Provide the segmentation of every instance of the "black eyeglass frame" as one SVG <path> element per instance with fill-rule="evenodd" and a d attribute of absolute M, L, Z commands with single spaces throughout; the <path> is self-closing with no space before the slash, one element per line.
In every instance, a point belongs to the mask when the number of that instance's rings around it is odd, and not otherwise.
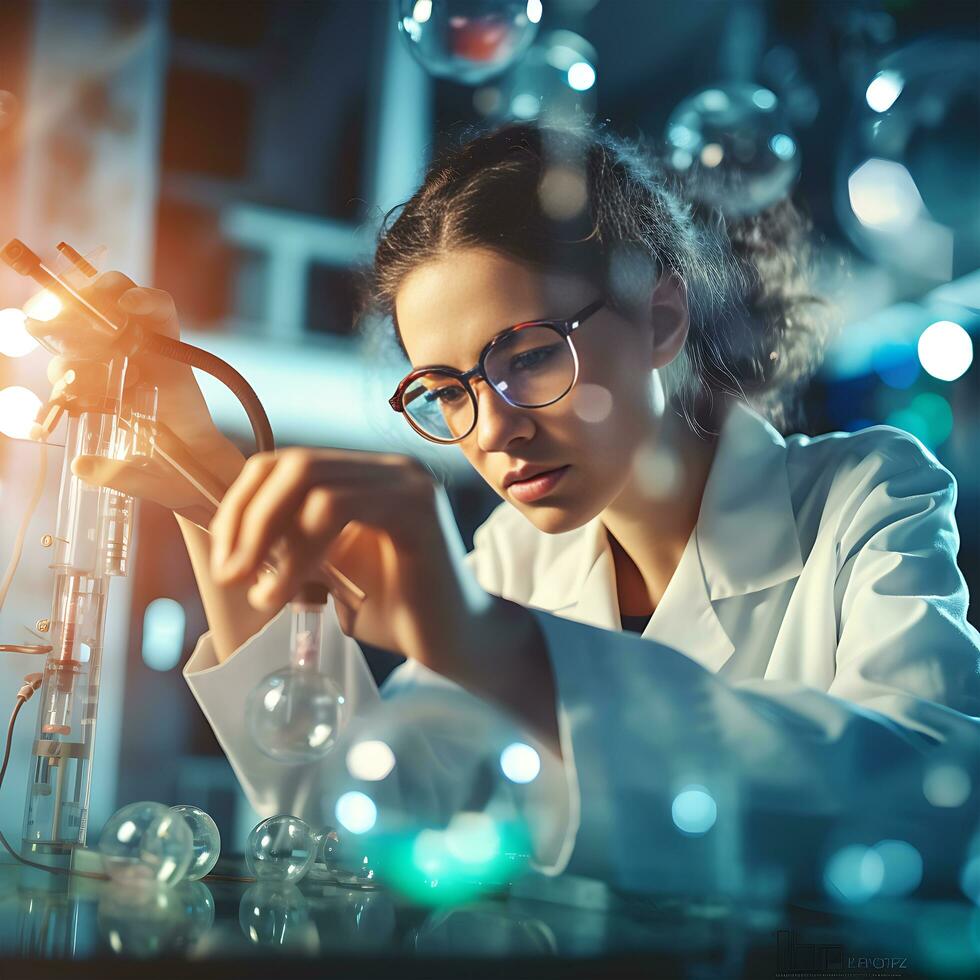
<path fill-rule="evenodd" d="M 579 373 L 579 360 L 571 335 L 590 317 L 606 304 L 604 297 L 598 297 L 568 319 L 542 319 L 524 322 L 507 327 L 494 336 L 481 351 L 477 365 L 468 371 L 463 372 L 447 366 L 435 365 L 417 368 L 403 378 L 388 403 L 394 411 L 403 414 L 413 429 L 425 439 L 440 444 L 453 444 L 467 438 L 476 426 L 478 411 L 478 401 L 469 379 L 479 377 L 509 405 L 519 408 L 542 408 L 554 404 L 569 393 L 576 383 Z M 572 355 L 574 367 L 573 377 L 567 388 L 555 398 L 542 404 L 526 405 L 515 401 L 499 390 L 487 376 L 485 368 L 486 360 L 494 348 L 506 338 L 524 329 L 543 326 L 548 327 L 557 332 L 567 344 Z M 403 400 L 406 389 L 416 379 L 433 371 L 457 379 L 469 396 L 473 410 L 473 421 L 466 433 L 451 439 L 441 439 L 423 430 L 406 410 Z"/>

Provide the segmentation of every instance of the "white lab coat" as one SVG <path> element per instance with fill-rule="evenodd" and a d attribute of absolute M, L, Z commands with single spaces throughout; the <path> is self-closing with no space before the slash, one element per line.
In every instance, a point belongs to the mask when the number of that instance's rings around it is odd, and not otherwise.
<path fill-rule="evenodd" d="M 956 566 L 955 480 L 913 436 L 889 427 L 785 440 L 755 412 L 738 403 L 723 425 L 696 527 L 643 636 L 621 632 L 612 553 L 599 518 L 576 530 L 553 536 L 538 531 L 514 508 L 502 503 L 478 531 L 469 561 L 483 588 L 534 609 L 554 672 L 563 762 L 546 758 L 539 789 L 553 804 L 535 816 L 535 861 L 548 874 L 567 869 L 599 876 L 625 888 L 749 887 L 731 876 L 766 867 L 794 886 L 809 887 L 820 861 L 842 844 L 893 837 L 912 841 L 926 859 L 926 877 L 953 869 L 980 809 L 980 636 L 965 620 L 969 594 Z M 244 730 L 243 703 L 255 683 L 288 660 L 288 623 L 282 614 L 223 664 L 217 664 L 209 636 L 202 636 L 183 673 L 258 813 L 288 811 L 322 822 L 318 768 L 279 765 L 259 753 Z M 359 649 L 331 619 L 323 660 L 356 712 L 377 703 L 378 694 Z M 674 824 L 671 801 L 690 784 L 704 786 L 717 799 L 717 825 L 705 836 L 679 833 Z M 969 774 L 970 794 L 937 807 L 923 795 L 923 778 L 943 759 Z M 384 687 L 385 697 L 449 682 L 411 661 L 397 668 Z M 450 779 L 435 766 L 428 779 Z"/>

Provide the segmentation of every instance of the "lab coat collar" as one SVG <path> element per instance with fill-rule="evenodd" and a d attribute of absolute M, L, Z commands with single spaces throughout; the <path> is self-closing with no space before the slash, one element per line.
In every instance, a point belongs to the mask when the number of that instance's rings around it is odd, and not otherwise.
<path fill-rule="evenodd" d="M 785 442 L 776 430 L 743 403 L 735 403 L 726 418 L 704 492 L 698 522 L 665 593 L 643 635 L 674 647 L 716 671 L 731 657 L 734 647 L 713 610 L 712 601 L 762 590 L 799 575 L 803 565 L 787 474 Z M 620 622 L 613 556 L 604 525 L 598 516 L 578 531 L 534 591 L 529 604 L 558 615 L 608 629 L 619 630 Z"/>

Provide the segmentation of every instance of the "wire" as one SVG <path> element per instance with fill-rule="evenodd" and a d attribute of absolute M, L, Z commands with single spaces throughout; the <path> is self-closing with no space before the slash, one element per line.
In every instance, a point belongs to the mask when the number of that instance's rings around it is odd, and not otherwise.
<path fill-rule="evenodd" d="M 2 609 L 21 558 L 28 528 L 31 520 L 43 493 L 47 472 L 47 452 L 41 451 L 40 460 L 35 484 L 29 504 L 22 517 L 15 541 L 10 561 L 0 586 L 0 611 Z"/>
<path fill-rule="evenodd" d="M 266 412 L 253 388 L 241 374 L 225 361 L 211 353 L 184 342 L 153 333 L 146 333 L 141 345 L 144 350 L 191 366 L 211 375 L 227 387 L 239 401 L 247 414 L 255 437 L 257 450 L 261 452 L 274 450 L 275 445 L 272 427 Z"/>

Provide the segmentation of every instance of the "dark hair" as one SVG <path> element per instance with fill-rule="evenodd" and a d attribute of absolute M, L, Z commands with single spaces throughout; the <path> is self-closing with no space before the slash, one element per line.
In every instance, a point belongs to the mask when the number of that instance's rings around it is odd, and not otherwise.
<path fill-rule="evenodd" d="M 642 141 L 623 139 L 600 127 L 553 128 L 532 123 L 512 124 L 470 138 L 440 154 L 428 168 L 421 186 L 410 200 L 387 213 L 380 232 L 361 310 L 391 318 L 402 350 L 395 313 L 395 295 L 408 274 L 427 261 L 460 248 L 483 247 L 547 270 L 578 274 L 593 282 L 612 305 L 626 312 L 648 298 L 657 270 L 673 270 L 687 285 L 691 323 L 684 350 L 663 372 L 668 399 L 696 430 L 715 430 L 718 409 L 729 397 L 741 397 L 783 429 L 796 421 L 799 391 L 821 362 L 827 331 L 826 303 L 809 292 L 809 223 L 788 197 L 757 215 L 730 222 L 720 210 L 696 203 L 691 181 L 666 168 Z"/>

